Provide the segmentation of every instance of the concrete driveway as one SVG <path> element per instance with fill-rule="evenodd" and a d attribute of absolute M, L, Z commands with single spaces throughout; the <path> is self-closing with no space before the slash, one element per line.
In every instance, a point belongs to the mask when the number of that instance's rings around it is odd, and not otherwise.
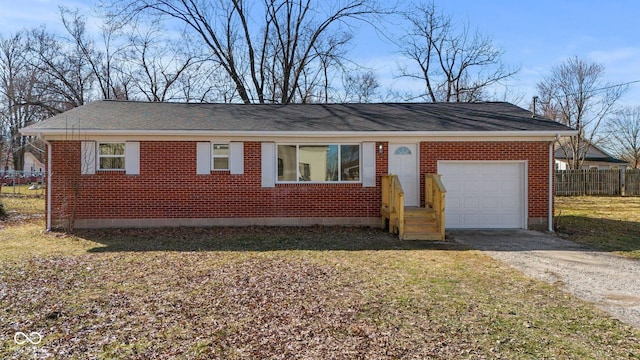
<path fill-rule="evenodd" d="M 448 237 L 454 241 L 482 251 L 496 259 L 510 265 L 529 276 L 553 284 L 558 284 L 563 289 L 584 300 L 591 302 L 614 317 L 640 329 L 640 261 L 628 259 L 611 253 L 596 251 L 570 241 L 565 240 L 553 235 L 527 230 L 461 230 L 448 232 Z"/>

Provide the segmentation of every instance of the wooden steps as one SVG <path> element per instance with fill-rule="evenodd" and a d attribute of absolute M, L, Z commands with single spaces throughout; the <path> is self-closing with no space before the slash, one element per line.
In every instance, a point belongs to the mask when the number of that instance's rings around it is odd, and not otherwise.
<path fill-rule="evenodd" d="M 441 235 L 438 230 L 437 214 L 435 210 L 429 208 L 405 207 L 404 218 L 404 233 L 402 237 L 403 240 L 441 240 Z"/>
<path fill-rule="evenodd" d="M 444 223 L 444 196 L 446 191 L 440 180 L 440 176 L 433 174 L 425 174 L 425 208 L 404 206 L 404 192 L 397 175 L 382 175 L 382 195 L 380 212 L 383 227 L 388 228 L 389 232 L 396 234 L 403 240 L 445 240 Z"/>

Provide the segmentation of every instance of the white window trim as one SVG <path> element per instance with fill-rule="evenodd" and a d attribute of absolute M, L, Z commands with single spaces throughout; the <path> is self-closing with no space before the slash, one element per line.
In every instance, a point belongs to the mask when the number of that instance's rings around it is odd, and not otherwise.
<path fill-rule="evenodd" d="M 102 171 L 106 172 L 115 171 L 122 171 L 122 172 L 126 171 L 126 142 L 122 141 L 123 142 L 115 141 L 108 142 L 97 142 L 96 147 L 96 171 Z M 122 144 L 125 149 L 123 155 L 100 155 L 100 146 L 103 144 Z M 124 159 L 123 168 L 111 169 L 105 169 L 101 168 L 100 158 L 121 158 Z"/>
<path fill-rule="evenodd" d="M 275 144 L 275 166 L 276 168 L 274 174 L 275 180 L 275 184 L 363 184 L 363 148 L 362 143 L 353 142 L 337 143 L 294 143 L 284 142 Z M 327 146 L 334 145 L 338 146 L 338 163 L 339 167 L 337 176 L 342 177 L 342 172 L 340 167 L 341 151 L 341 146 L 346 145 L 357 145 L 359 148 L 359 180 L 355 180 L 349 181 L 350 180 L 327 181 L 302 181 L 298 180 L 294 181 L 279 181 L 277 168 L 278 164 L 277 160 L 278 158 L 278 146 L 296 146 L 296 164 L 300 164 L 299 151 L 299 146 Z M 297 178 L 300 179 L 299 166 L 296 166 Z"/>
<path fill-rule="evenodd" d="M 231 165 L 231 144 L 228 142 L 218 142 L 212 141 L 211 144 L 211 168 L 210 166 L 211 171 L 230 171 Z M 227 168 L 223 169 L 216 169 L 215 166 L 215 159 L 217 158 L 226 158 L 227 160 Z M 228 151 L 227 155 L 215 155 L 215 146 L 218 145 L 227 145 L 227 151 Z"/>

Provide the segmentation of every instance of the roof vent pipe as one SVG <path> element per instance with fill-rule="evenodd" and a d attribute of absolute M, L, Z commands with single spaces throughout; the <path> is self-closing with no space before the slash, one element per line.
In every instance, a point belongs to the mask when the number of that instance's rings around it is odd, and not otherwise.
<path fill-rule="evenodd" d="M 532 118 L 535 118 L 536 116 L 536 108 L 538 97 L 539 96 L 533 96 L 533 100 L 532 113 Z"/>

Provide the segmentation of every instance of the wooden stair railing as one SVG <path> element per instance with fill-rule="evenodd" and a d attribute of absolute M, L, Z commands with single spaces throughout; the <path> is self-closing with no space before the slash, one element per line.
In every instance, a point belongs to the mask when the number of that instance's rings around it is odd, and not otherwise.
<path fill-rule="evenodd" d="M 425 174 L 425 207 L 435 210 L 437 227 L 437 231 L 440 237 L 440 240 L 445 240 L 445 198 L 446 190 L 441 180 L 441 175 L 437 174 Z"/>
<path fill-rule="evenodd" d="M 390 174 L 382 176 L 382 199 L 381 214 L 384 227 L 388 226 L 390 233 L 398 233 L 400 238 L 402 238 L 404 234 L 404 192 L 398 176 Z"/>
<path fill-rule="evenodd" d="M 400 239 L 407 240 L 413 239 L 418 240 L 445 240 L 444 225 L 444 197 L 445 191 L 440 180 L 440 175 L 425 174 L 425 208 L 404 206 L 404 193 L 398 175 L 382 175 L 382 200 L 381 211 L 382 227 L 388 227 L 390 233 L 397 233 Z"/>

